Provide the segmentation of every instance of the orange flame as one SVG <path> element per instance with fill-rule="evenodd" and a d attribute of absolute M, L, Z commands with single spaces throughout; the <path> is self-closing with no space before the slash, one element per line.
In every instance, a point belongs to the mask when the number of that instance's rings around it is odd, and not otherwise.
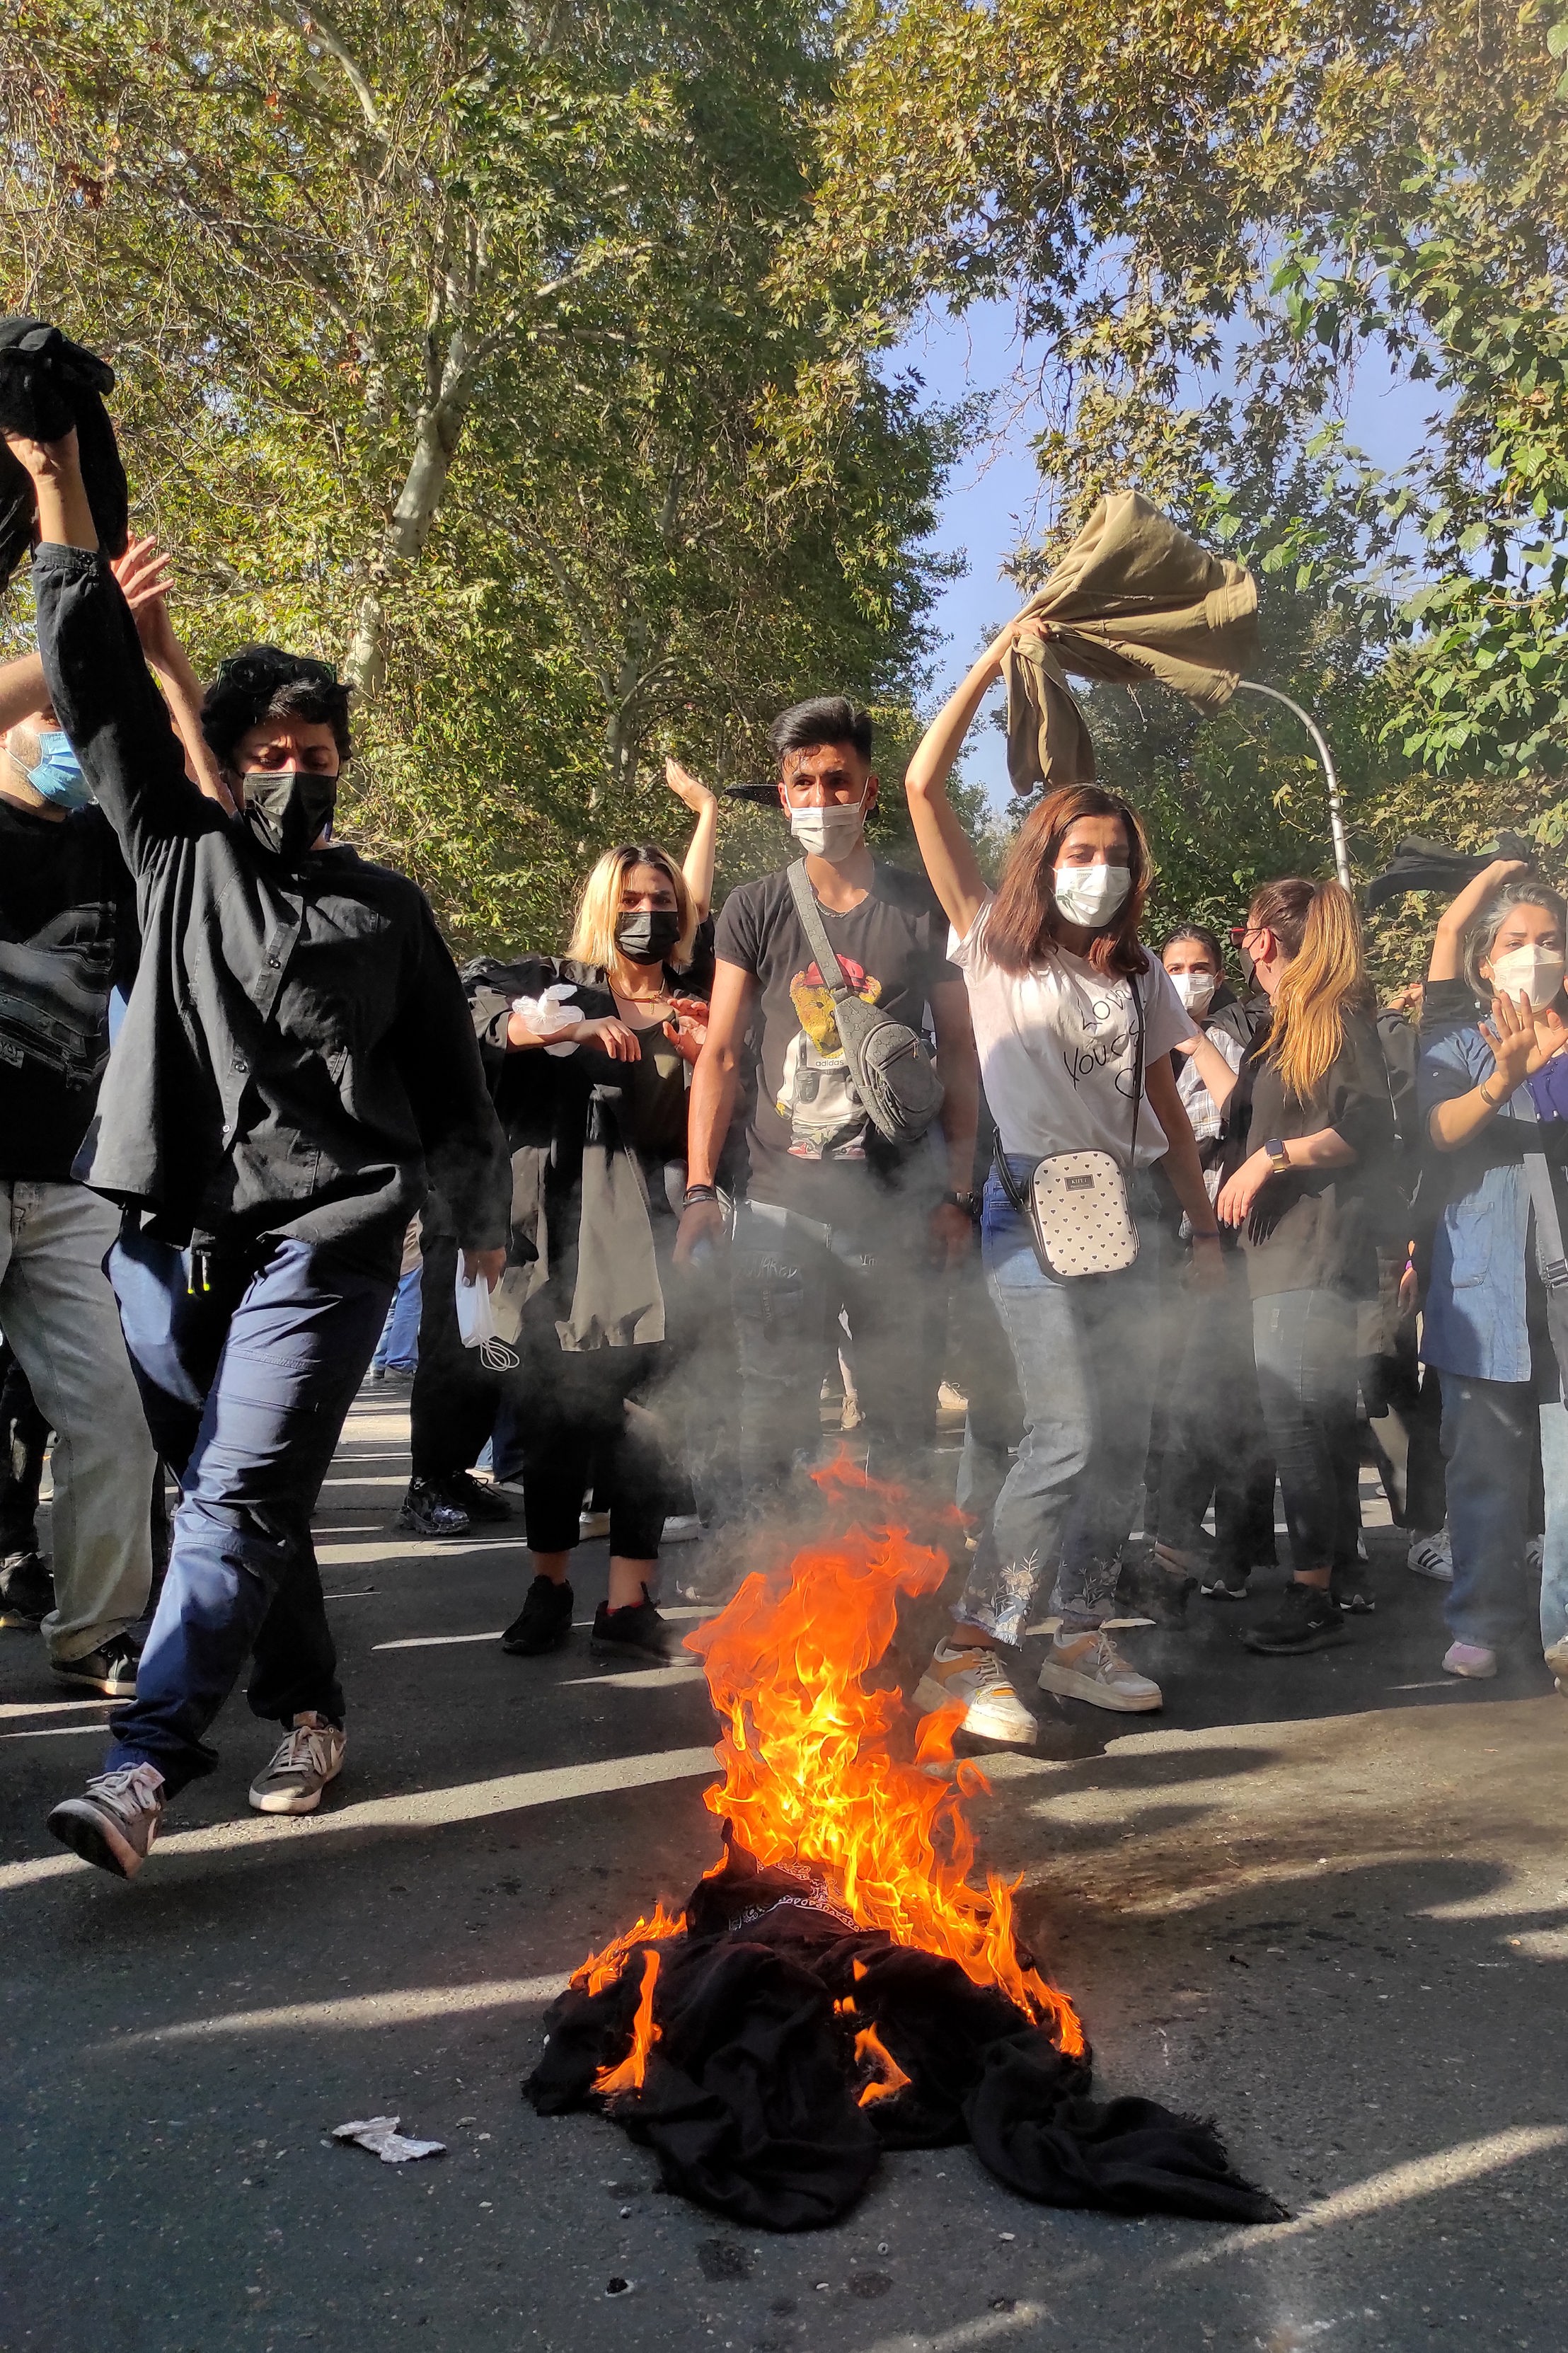
<path fill-rule="evenodd" d="M 912 2080 L 893 2058 L 873 2026 L 868 2026 L 857 2034 L 853 2047 L 857 2063 L 876 2063 L 883 2071 L 868 2081 L 858 2096 L 857 2105 L 864 2108 L 879 2100 L 893 2096 Z"/>
<path fill-rule="evenodd" d="M 651 1918 L 639 1917 L 634 1926 L 582 1963 L 570 1980 L 573 1989 L 595 1996 L 617 1980 L 623 1973 L 633 1951 L 638 1945 L 671 1937 L 683 1933 L 686 1926 L 685 1915 L 668 1915 L 659 1901 Z"/>
<path fill-rule="evenodd" d="M 592 2090 L 605 2098 L 641 2089 L 646 2075 L 649 2052 L 661 2032 L 653 2018 L 653 1996 L 662 1957 L 657 1950 L 648 1949 L 644 1952 L 641 1990 L 634 2020 L 631 2045 L 626 2056 L 617 2065 L 600 2069 L 593 2080 Z"/>
<path fill-rule="evenodd" d="M 823 1874 L 858 1926 L 885 1931 L 898 1943 L 952 1958 L 976 1984 L 998 1987 L 1030 2018 L 1048 2021 L 1064 2053 L 1081 2052 L 1083 2034 L 1069 2001 L 1018 1957 L 1013 1934 L 1013 1883 L 988 1873 L 984 1891 L 969 1883 L 977 1841 L 959 1799 L 989 1787 L 980 1768 L 965 1760 L 950 1783 L 922 1768 L 952 1758 L 958 1711 L 947 1706 L 917 1725 L 910 1762 L 894 1755 L 892 1743 L 907 1715 L 897 1689 L 867 1686 L 863 1677 L 884 1658 L 895 1631 L 898 1596 L 933 1593 L 947 1572 L 944 1555 L 913 1543 L 904 1527 L 855 1523 L 828 1544 L 803 1549 L 785 1571 L 750 1576 L 723 1612 L 687 1635 L 685 1646 L 703 1659 L 711 1698 L 727 1729 L 717 1746 L 723 1778 L 704 1799 L 761 1865 L 808 1865 Z M 857 1481 L 841 1462 L 818 1479 L 831 1501 L 852 1502 L 851 1483 L 880 1511 L 900 1504 L 894 1491 Z"/>

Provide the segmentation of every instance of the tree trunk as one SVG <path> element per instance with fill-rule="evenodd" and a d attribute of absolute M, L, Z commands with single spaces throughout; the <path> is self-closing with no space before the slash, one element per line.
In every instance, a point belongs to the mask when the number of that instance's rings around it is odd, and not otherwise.
<path fill-rule="evenodd" d="M 345 666 L 348 677 L 365 696 L 374 696 L 384 683 L 386 613 L 384 590 L 396 570 L 416 561 L 423 552 L 438 510 L 472 394 L 468 343 L 460 328 L 448 344 L 438 398 L 420 412 L 416 424 L 413 457 L 369 573 Z"/>

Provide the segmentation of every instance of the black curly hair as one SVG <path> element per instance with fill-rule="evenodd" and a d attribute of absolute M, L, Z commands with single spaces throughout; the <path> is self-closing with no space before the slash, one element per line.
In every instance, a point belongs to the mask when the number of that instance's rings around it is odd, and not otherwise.
<path fill-rule="evenodd" d="M 225 766 L 230 765 L 235 746 L 249 730 L 268 719 L 296 718 L 330 724 L 341 760 L 346 763 L 352 751 L 348 708 L 352 686 L 339 679 L 331 664 L 265 644 L 254 644 L 239 649 L 221 661 L 203 700 L 202 728 L 207 744 Z"/>

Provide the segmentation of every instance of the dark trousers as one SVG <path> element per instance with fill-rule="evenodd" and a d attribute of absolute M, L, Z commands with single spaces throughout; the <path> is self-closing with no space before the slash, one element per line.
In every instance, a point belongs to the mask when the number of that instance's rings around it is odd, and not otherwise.
<path fill-rule="evenodd" d="M 731 1257 L 731 1297 L 741 1374 L 742 1476 L 748 1511 L 764 1512 L 786 1486 L 796 1466 L 815 1462 L 821 1446 L 820 1390 L 823 1371 L 837 1348 L 837 1316 L 846 1312 L 854 1347 L 856 1386 L 868 1434 L 872 1476 L 917 1476 L 933 1442 L 947 1284 L 930 1262 L 929 1219 L 921 1206 L 889 1200 L 871 1206 L 857 1228 L 832 1227 L 767 1204 L 748 1202 L 738 1212 Z"/>
<path fill-rule="evenodd" d="M 592 1482 L 595 1507 L 608 1512 L 611 1555 L 633 1560 L 658 1558 L 668 1502 L 669 1478 L 658 1424 L 627 1399 L 658 1377 L 663 1348 L 653 1345 L 576 1353 L 563 1352 L 551 1333 L 527 1336 L 520 1372 L 505 1377 L 506 1391 L 496 1430 L 495 1468 L 499 1476 L 521 1480 L 527 1542 L 534 1552 L 559 1553 L 576 1546 L 584 1493 Z"/>
<path fill-rule="evenodd" d="M 310 1709 L 341 1724 L 344 1706 L 310 1534 L 310 1517 L 347 1414 L 374 1350 L 395 1286 L 302 1241 L 280 1240 L 243 1254 L 213 1254 L 208 1288 L 192 1288 L 192 1253 L 134 1233 L 115 1244 L 107 1264 L 153 1439 L 182 1485 L 167 1573 L 138 1672 L 137 1698 L 110 1719 L 113 1736 L 106 1770 L 149 1761 L 162 1772 L 170 1796 L 218 1761 L 203 1737 L 255 1651 L 247 1700 L 256 1715 L 285 1724 Z"/>
<path fill-rule="evenodd" d="M 1226 1290 L 1215 1294 L 1173 1286 L 1167 1292 L 1167 1313 L 1174 1311 L 1185 1337 L 1164 1364 L 1175 1363 L 1165 1409 L 1166 1445 L 1159 1484 L 1157 1528 L 1160 1539 L 1180 1550 L 1193 1550 L 1212 1497 L 1215 1513 L 1215 1567 L 1231 1581 L 1244 1582 L 1253 1567 L 1273 1563 L 1275 1467 L 1263 1421 L 1254 1356 L 1253 1323 L 1244 1263 L 1238 1251 L 1226 1252 Z"/>
<path fill-rule="evenodd" d="M 422 1244 L 421 1301 L 417 1357 L 410 1399 L 412 1476 L 438 1483 L 474 1466 L 491 1433 L 501 1394 L 500 1377 L 485 1370 L 478 1350 L 464 1347 L 458 1323 L 455 1294 L 459 1252 L 456 1236 L 435 1226 L 426 1212 Z"/>
<path fill-rule="evenodd" d="M 1299 1572 L 1353 1567 L 1359 1523 L 1359 1450 L 1356 1425 L 1357 1375 L 1355 1304 L 1339 1293 L 1312 1288 L 1258 1297 L 1252 1302 L 1256 1362 L 1262 1410 L 1277 1465 L 1294 1569 Z"/>
<path fill-rule="evenodd" d="M 0 1341 L 0 1557 L 37 1551 L 38 1537 L 36 1519 L 43 1469 L 50 1434 L 48 1421 L 37 1406 L 26 1377 L 9 1347 Z"/>

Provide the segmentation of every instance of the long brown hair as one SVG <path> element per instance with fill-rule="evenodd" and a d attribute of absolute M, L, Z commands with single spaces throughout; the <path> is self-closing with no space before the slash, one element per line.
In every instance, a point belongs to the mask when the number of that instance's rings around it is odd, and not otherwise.
<path fill-rule="evenodd" d="M 1047 947 L 1058 944 L 1063 920 L 1057 906 L 1052 878 L 1064 838 L 1073 824 L 1084 818 L 1112 818 L 1121 819 L 1128 840 L 1130 889 L 1115 917 L 1090 940 L 1086 960 L 1107 976 L 1128 977 L 1147 969 L 1149 959 L 1136 934 L 1152 873 L 1147 837 L 1135 812 L 1125 801 L 1096 786 L 1061 786 L 1047 795 L 1025 822 L 1010 852 L 984 929 L 985 954 L 1000 969 L 1018 976 L 1028 972 Z"/>
<path fill-rule="evenodd" d="M 1361 925 L 1353 900 L 1338 881 L 1313 882 L 1301 877 L 1287 877 L 1264 884 L 1253 896 L 1247 914 L 1248 930 L 1268 929 L 1281 941 L 1290 959 L 1275 995 L 1265 1060 L 1273 1065 L 1288 1091 L 1300 1103 L 1310 1100 L 1343 1049 L 1347 1012 L 1371 1013 L 1374 1000 L 1365 968 Z"/>

